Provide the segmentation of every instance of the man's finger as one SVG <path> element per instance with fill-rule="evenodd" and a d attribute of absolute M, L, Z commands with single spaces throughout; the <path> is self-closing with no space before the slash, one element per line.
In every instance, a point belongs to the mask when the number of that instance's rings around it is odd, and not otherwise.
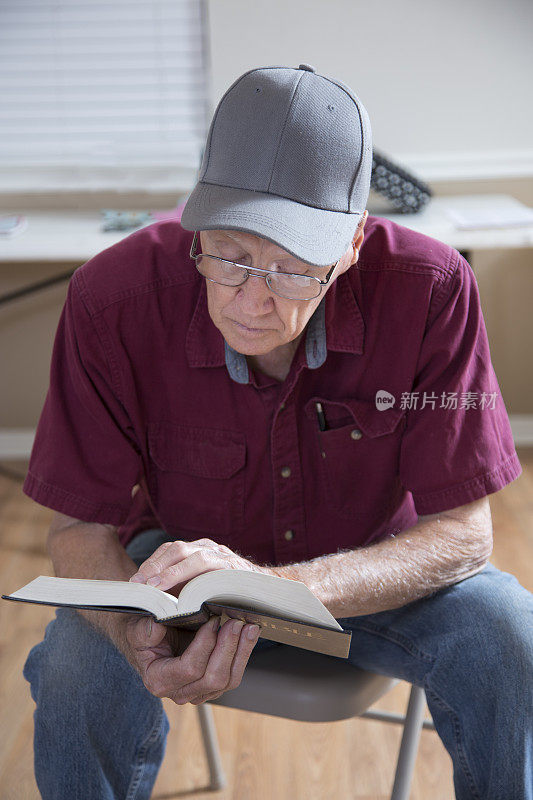
<path fill-rule="evenodd" d="M 213 617 L 198 629 L 194 638 L 182 655 L 178 656 L 169 655 L 165 657 L 156 658 L 147 664 L 146 673 L 144 677 L 145 684 L 149 691 L 156 696 L 174 698 L 175 694 L 182 687 L 203 677 L 211 652 L 216 645 L 219 617 Z"/>
<path fill-rule="evenodd" d="M 241 682 L 250 656 L 258 640 L 261 628 L 257 625 L 246 624 L 241 633 L 237 650 L 232 663 L 229 683 L 227 687 L 226 691 L 237 688 Z"/>
<path fill-rule="evenodd" d="M 237 688 L 241 683 L 245 670 L 254 647 L 258 640 L 260 632 L 259 626 L 249 624 L 244 626 L 241 632 L 237 649 L 232 663 L 229 683 L 225 690 L 202 695 L 190 700 L 191 704 L 198 705 L 218 698 L 226 691 Z"/>
<path fill-rule="evenodd" d="M 147 579 L 146 584 L 156 586 L 163 591 L 166 591 L 177 586 L 181 586 L 204 572 L 222 568 L 229 565 L 224 556 L 215 549 L 207 548 L 202 548 L 191 553 L 177 563 L 175 560 L 169 565 Z"/>
<path fill-rule="evenodd" d="M 186 557 L 188 551 L 186 545 L 191 544 L 180 540 L 169 542 L 165 542 L 156 549 L 140 566 L 137 572 L 128 579 L 132 582 L 146 582 L 147 578 L 159 573 L 163 569 L 167 566 Z"/>
<path fill-rule="evenodd" d="M 241 620 L 230 619 L 223 625 L 218 634 L 216 646 L 211 653 L 203 675 L 198 679 L 182 687 L 176 694 L 174 699 L 179 705 L 204 695 L 225 691 L 231 679 L 231 666 L 239 644 L 240 634 L 244 624 Z"/>
<path fill-rule="evenodd" d="M 202 704 L 206 702 L 209 702 L 221 696 L 225 692 L 215 692 L 217 693 L 212 693 L 208 695 L 205 695 L 195 699 L 189 701 L 191 704 L 198 705 Z"/>
<path fill-rule="evenodd" d="M 178 582 L 182 583 L 205 571 L 202 566 L 205 553 L 209 559 L 218 552 L 217 545 L 209 540 L 199 540 L 195 542 L 188 542 L 178 540 L 165 543 L 159 548 L 139 567 L 139 571 L 129 578 L 131 582 L 141 582 L 156 586 L 164 590 L 173 586 Z M 192 564 L 189 560 L 195 556 L 200 556 Z"/>
<path fill-rule="evenodd" d="M 138 619 L 132 619 L 128 621 L 126 632 L 127 639 L 134 650 L 142 650 L 151 649 L 159 645 L 163 639 L 166 633 L 166 627 L 162 624 L 155 622 L 152 617 L 145 617 L 143 616 Z"/>

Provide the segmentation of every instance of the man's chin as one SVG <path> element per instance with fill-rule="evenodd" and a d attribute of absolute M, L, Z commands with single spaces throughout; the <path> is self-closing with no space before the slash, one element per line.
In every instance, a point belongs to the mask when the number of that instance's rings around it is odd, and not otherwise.
<path fill-rule="evenodd" d="M 258 343 L 243 342 L 242 339 L 237 339 L 234 337 L 230 337 L 224 336 L 225 340 L 230 347 L 237 352 L 247 356 L 257 356 L 264 355 L 270 352 L 274 349 L 274 346 L 265 344 L 262 346 Z"/>

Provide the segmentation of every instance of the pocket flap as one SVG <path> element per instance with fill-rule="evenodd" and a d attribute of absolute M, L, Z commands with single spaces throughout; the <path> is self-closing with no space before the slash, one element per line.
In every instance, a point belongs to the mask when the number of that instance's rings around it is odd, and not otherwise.
<path fill-rule="evenodd" d="M 379 409 L 374 402 L 351 398 L 340 401 L 334 401 L 319 397 L 313 397 L 305 405 L 306 414 L 314 419 L 318 425 L 316 403 L 321 403 L 328 428 L 330 421 L 332 428 L 337 420 L 342 420 L 343 424 L 348 425 L 351 418 L 356 426 L 366 436 L 373 438 L 388 434 L 395 430 L 399 422 L 405 415 L 406 409 L 390 407 L 383 410 Z"/>
<path fill-rule="evenodd" d="M 176 425 L 168 422 L 150 423 L 148 429 L 148 441 L 150 453 L 154 461 L 162 471 L 176 471 L 204 478 L 223 479 L 231 477 L 245 465 L 246 450 L 244 433 L 238 432 Z"/>

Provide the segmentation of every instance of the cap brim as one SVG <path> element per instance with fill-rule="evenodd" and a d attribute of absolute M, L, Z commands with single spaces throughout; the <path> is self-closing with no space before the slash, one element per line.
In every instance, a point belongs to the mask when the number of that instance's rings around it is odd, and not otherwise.
<path fill-rule="evenodd" d="M 328 211 L 301 204 L 276 195 L 209 184 L 199 182 L 192 192 L 182 213 L 181 224 L 187 230 L 241 230 L 269 240 L 299 259 L 316 266 L 330 266 L 340 259 L 351 245 L 358 224 L 364 213 L 349 213 Z"/>

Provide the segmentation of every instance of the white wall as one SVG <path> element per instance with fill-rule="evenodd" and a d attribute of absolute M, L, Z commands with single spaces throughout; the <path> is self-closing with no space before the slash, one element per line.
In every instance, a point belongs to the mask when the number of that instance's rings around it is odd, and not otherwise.
<path fill-rule="evenodd" d="M 213 77 L 213 98 L 215 105 L 228 86 L 242 73 L 257 66 L 312 64 L 320 72 L 343 81 L 360 97 L 369 112 L 376 147 L 417 169 L 427 180 L 533 174 L 533 110 L 531 83 L 533 72 L 533 1 L 527 0 L 369 0 L 209 0 Z"/>

